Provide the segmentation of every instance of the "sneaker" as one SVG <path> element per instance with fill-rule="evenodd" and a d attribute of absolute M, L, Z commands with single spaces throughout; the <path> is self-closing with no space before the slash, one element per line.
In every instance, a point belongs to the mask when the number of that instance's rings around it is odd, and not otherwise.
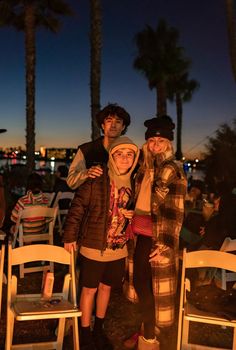
<path fill-rule="evenodd" d="M 99 331 L 101 332 L 93 332 L 93 339 L 95 344 L 96 350 L 113 350 L 113 345 L 111 343 L 103 330 Z"/>
<path fill-rule="evenodd" d="M 155 339 L 146 339 L 142 336 L 139 336 L 138 341 L 138 350 L 160 350 L 160 343 Z"/>
<path fill-rule="evenodd" d="M 143 322 L 140 329 L 140 331 L 135 333 L 128 338 L 123 342 L 123 346 L 127 349 L 135 349 L 137 348 L 138 340 L 139 336 L 144 335 L 144 329 Z M 160 330 L 156 325 L 155 328 L 155 335 L 157 339 L 159 339 L 161 331 Z"/>

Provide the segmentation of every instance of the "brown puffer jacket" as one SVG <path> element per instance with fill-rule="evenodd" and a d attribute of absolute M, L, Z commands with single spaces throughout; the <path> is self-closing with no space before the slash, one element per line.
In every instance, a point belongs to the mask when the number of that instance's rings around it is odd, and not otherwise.
<path fill-rule="evenodd" d="M 109 208 L 110 188 L 109 184 L 108 169 L 105 165 L 103 168 L 103 175 L 94 179 L 89 179 L 78 188 L 76 192 L 66 219 L 63 237 L 63 242 L 67 243 L 77 241 L 80 246 L 82 245 L 91 248 L 103 251 L 106 247 L 107 231 L 107 223 Z"/>

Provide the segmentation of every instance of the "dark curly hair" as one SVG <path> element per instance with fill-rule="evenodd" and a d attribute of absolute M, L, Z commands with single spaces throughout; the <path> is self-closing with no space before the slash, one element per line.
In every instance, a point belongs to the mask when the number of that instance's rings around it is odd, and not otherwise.
<path fill-rule="evenodd" d="M 27 191 L 30 190 L 35 194 L 40 193 L 38 192 L 42 191 L 43 185 L 43 181 L 42 177 L 38 174 L 37 173 L 33 173 L 28 176 L 26 188 Z"/>
<path fill-rule="evenodd" d="M 103 123 L 105 118 L 106 118 L 110 115 L 112 116 L 116 116 L 122 119 L 125 126 L 125 127 L 121 134 L 123 135 L 125 134 L 130 123 L 130 116 L 128 112 L 122 107 L 116 104 L 108 104 L 108 105 L 98 112 L 96 116 L 97 124 L 98 124 L 100 128 Z"/>

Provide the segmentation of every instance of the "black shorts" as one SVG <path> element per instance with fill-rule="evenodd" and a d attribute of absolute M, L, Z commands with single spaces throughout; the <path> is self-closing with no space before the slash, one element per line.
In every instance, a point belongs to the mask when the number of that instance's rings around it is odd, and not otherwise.
<path fill-rule="evenodd" d="M 80 281 L 81 287 L 93 288 L 97 288 L 100 282 L 106 285 L 108 285 L 114 288 L 121 288 L 124 279 L 125 271 L 125 258 L 113 261 L 106 262 L 102 262 L 94 260 L 89 259 L 81 255 L 80 256 Z"/>

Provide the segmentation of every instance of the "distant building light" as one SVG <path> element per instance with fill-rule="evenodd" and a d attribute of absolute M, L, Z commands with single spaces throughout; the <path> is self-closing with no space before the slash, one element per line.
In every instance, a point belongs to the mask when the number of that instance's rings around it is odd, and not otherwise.
<path fill-rule="evenodd" d="M 194 169 L 196 166 L 196 164 L 193 164 Z"/>
<path fill-rule="evenodd" d="M 16 150 L 15 153 L 16 154 L 20 153 Z"/>
<path fill-rule="evenodd" d="M 51 157 L 50 160 L 55 160 L 55 157 Z"/>
<path fill-rule="evenodd" d="M 41 156 L 44 157 L 46 156 L 46 148 L 43 146 L 40 147 Z"/>
<path fill-rule="evenodd" d="M 35 155 L 40 155 L 40 152 L 39 151 L 35 151 Z"/>
<path fill-rule="evenodd" d="M 190 167 L 191 165 L 191 163 L 186 164 Z"/>
<path fill-rule="evenodd" d="M 196 158 L 195 161 L 197 164 L 199 161 L 199 159 Z"/>
<path fill-rule="evenodd" d="M 182 160 L 184 161 L 186 159 L 183 155 Z"/>
<path fill-rule="evenodd" d="M 24 154 L 22 158 L 25 159 L 27 158 Z"/>

